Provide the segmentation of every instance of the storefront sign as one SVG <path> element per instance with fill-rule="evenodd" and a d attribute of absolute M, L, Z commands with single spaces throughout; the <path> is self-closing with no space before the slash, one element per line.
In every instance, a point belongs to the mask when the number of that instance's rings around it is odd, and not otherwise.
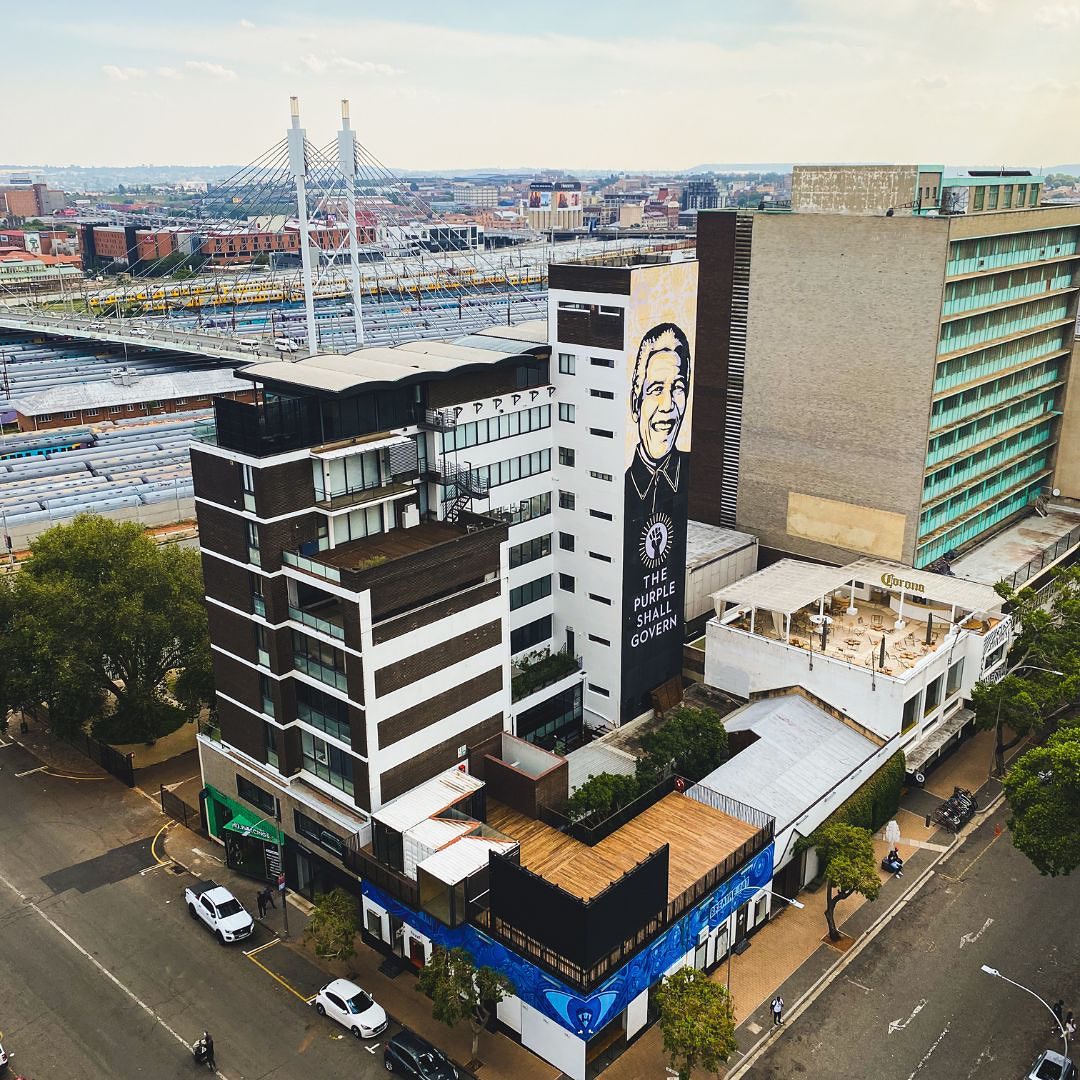
<path fill-rule="evenodd" d="M 911 581 L 898 578 L 890 573 L 885 573 L 881 575 L 881 582 L 887 588 L 896 588 L 911 592 L 925 593 L 925 585 Z"/>

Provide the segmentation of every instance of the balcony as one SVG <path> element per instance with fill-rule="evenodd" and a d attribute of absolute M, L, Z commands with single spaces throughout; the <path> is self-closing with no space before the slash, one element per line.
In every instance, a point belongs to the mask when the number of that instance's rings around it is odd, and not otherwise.
<path fill-rule="evenodd" d="M 438 410 L 434 409 L 427 409 L 418 423 L 421 429 L 440 432 L 453 431 L 457 426 L 457 414 L 455 410 L 451 409 Z"/>
<path fill-rule="evenodd" d="M 467 495 L 473 498 L 486 498 L 489 490 L 488 480 L 481 476 L 479 470 L 473 469 L 468 462 L 457 463 L 443 456 L 439 461 L 435 471 L 435 476 L 442 484 L 453 487 L 460 495 Z"/>
<path fill-rule="evenodd" d="M 409 496 L 415 493 L 416 489 L 415 485 L 406 479 L 398 478 L 397 482 L 374 481 L 340 491 L 330 493 L 329 497 L 317 500 L 314 504 L 317 508 L 331 512 L 352 509 L 379 502 L 390 501 Z M 409 475 L 413 480 L 419 476 L 419 470 L 415 470 Z"/>
<path fill-rule="evenodd" d="M 288 612 L 290 618 L 307 626 L 339 640 L 344 640 L 345 634 L 344 628 L 340 621 L 332 621 L 326 618 L 322 618 L 309 611 L 289 605 Z"/>
<path fill-rule="evenodd" d="M 515 703 L 534 694 L 538 693 L 574 674 L 580 673 L 582 669 L 582 658 L 562 652 L 544 654 L 529 654 L 516 663 L 511 682 L 512 699 Z"/>

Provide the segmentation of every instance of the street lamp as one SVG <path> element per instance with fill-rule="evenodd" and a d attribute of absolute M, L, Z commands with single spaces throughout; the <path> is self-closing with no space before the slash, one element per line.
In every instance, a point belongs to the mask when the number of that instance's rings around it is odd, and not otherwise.
<path fill-rule="evenodd" d="M 999 691 L 998 703 L 996 711 L 994 728 L 995 736 L 994 759 L 989 776 L 1000 775 L 1004 768 L 1003 749 L 999 750 L 1001 743 L 1000 721 L 1003 696 Z M 1051 669 L 1031 664 L 1021 663 L 1005 671 L 1002 676 L 1002 680 L 1020 670 L 1032 670 L 1064 677 L 1065 673 L 1055 669 Z"/>
<path fill-rule="evenodd" d="M 981 970 L 987 974 L 999 978 L 1013 986 L 1018 988 L 1034 997 L 1050 1011 L 1059 1030 L 1064 1043 L 1064 1056 L 1068 1059 L 1068 1040 L 1066 1030 L 1060 1017 L 1047 1002 L 1031 989 L 1002 975 L 998 970 L 983 963 Z"/>
<path fill-rule="evenodd" d="M 282 937 L 289 937 L 287 910 L 287 891 L 283 880 L 279 889 L 282 901 L 283 920 Z M 278 858 L 278 864 L 279 874 L 284 878 L 285 867 L 283 843 L 281 838 L 276 843 Z M 245 837 L 249 837 L 256 828 L 263 823 L 269 823 L 270 819 L 264 817 L 250 825 L 242 827 L 240 831 Z M 275 830 L 279 838 L 283 836 L 282 831 L 274 825 Z"/>

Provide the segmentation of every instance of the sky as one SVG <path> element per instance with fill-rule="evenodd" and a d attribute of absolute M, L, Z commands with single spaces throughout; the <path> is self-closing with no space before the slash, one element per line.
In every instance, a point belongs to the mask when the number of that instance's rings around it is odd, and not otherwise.
<path fill-rule="evenodd" d="M 1080 160 L 1080 0 L 777 0 L 766 5 L 747 0 L 546 0 L 534 4 L 468 0 L 398 4 L 327 0 L 130 3 L 125 0 L 52 0 L 5 11 L 5 37 L 18 46 L 5 51 L 2 155 L 10 163 L 51 165 L 244 164 L 281 139 L 289 122 L 289 96 L 299 96 L 303 125 L 317 144 L 328 142 L 339 124 L 340 98 L 348 98 L 359 140 L 384 162 L 399 169 L 481 168 L 680 169 L 715 162 L 877 161 L 1044 166 Z"/>

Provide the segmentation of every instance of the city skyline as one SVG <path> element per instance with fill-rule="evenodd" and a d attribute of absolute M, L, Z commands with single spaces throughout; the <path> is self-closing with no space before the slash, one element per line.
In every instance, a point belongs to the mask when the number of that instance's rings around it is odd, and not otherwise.
<path fill-rule="evenodd" d="M 317 16 L 274 3 L 221 10 L 203 1 L 164 10 L 122 2 L 96 8 L 91 22 L 73 2 L 50 5 L 46 14 L 21 9 L 8 23 L 14 37 L 42 48 L 21 48 L 8 59 L 13 83 L 33 89 L 8 116 L 8 157 L 48 167 L 81 161 L 103 166 L 248 160 L 281 138 L 288 123 L 288 97 L 300 96 L 303 122 L 315 142 L 329 141 L 338 123 L 339 98 L 349 97 L 358 138 L 383 160 L 404 171 L 557 164 L 582 169 L 688 168 L 715 161 L 940 161 L 1040 166 L 1075 159 L 1062 119 L 1080 105 L 1074 58 L 1080 39 L 1080 2 L 1051 0 L 1021 10 L 993 0 L 908 0 L 882 12 L 848 0 L 786 0 L 763 15 L 725 3 L 719 11 L 685 0 L 666 5 L 662 22 L 642 3 L 577 7 L 556 0 L 507 24 L 505 9 L 484 1 L 453 10 L 422 2 L 385 20 L 369 5 L 321 4 Z"/>

